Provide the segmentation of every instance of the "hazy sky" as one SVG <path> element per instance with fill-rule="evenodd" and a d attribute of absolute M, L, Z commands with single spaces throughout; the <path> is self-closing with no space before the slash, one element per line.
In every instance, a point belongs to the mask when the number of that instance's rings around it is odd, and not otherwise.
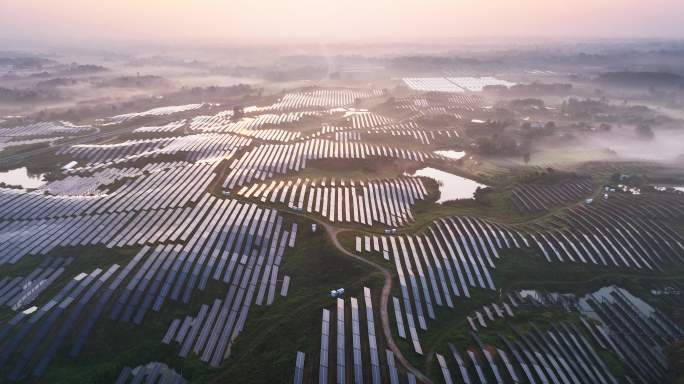
<path fill-rule="evenodd" d="M 211 38 L 234 40 L 281 38 L 296 38 L 319 41 L 334 40 L 417 40 L 434 38 L 487 37 L 575 37 L 579 38 L 602 37 L 684 37 L 684 0 L 179 0 L 0 0 L 0 37 L 7 39 L 31 39 L 35 40 L 116 38 L 129 39 L 200 39 Z"/>

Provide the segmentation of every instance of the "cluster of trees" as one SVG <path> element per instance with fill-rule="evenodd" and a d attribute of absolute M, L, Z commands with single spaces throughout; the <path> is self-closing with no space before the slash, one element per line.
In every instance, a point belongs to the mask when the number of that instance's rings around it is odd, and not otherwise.
<path fill-rule="evenodd" d="M 228 86 L 188 87 L 183 87 L 178 91 L 168 95 L 167 98 L 181 97 L 187 95 L 209 101 L 218 99 L 238 96 L 242 96 L 255 93 L 260 97 L 262 90 L 261 88 L 254 88 L 246 84 L 236 84 L 238 85 Z"/>
<path fill-rule="evenodd" d="M 50 59 L 41 58 L 41 57 L 26 56 L 24 57 L 0 57 L 0 66 L 4 66 L 11 67 L 14 69 L 20 69 L 39 68 L 45 65 L 51 64 L 55 64 L 56 62 Z"/>
<path fill-rule="evenodd" d="M 71 78 L 67 78 L 59 77 L 60 78 L 55 78 L 41 81 L 36 84 L 36 87 L 42 89 L 46 88 L 50 88 L 70 86 L 76 85 L 79 82 L 76 80 Z"/>
<path fill-rule="evenodd" d="M 509 136 L 497 134 L 488 137 L 486 136 L 476 138 L 474 142 L 477 152 L 484 155 L 497 156 L 511 156 L 520 154 L 520 145 L 515 139 Z"/>
<path fill-rule="evenodd" d="M 566 83 L 545 83 L 533 82 L 528 84 L 518 84 L 508 87 L 499 85 L 485 86 L 483 90 L 488 92 L 510 97 L 515 96 L 546 95 L 568 95 L 573 89 L 572 84 Z"/>
<path fill-rule="evenodd" d="M 82 64 L 72 63 L 71 65 L 65 72 L 72 74 L 86 74 L 102 72 L 107 71 L 107 68 L 99 65 L 89 64 Z"/>
<path fill-rule="evenodd" d="M 637 87 L 646 87 L 650 88 L 661 87 L 684 87 L 684 77 L 674 73 L 662 72 L 648 72 L 644 71 L 640 72 L 628 71 L 622 71 L 618 72 L 609 72 L 601 74 L 597 79 L 600 82 L 613 85 Z"/>
<path fill-rule="evenodd" d="M 542 110 L 545 108 L 545 104 L 543 100 L 535 98 L 525 98 L 523 99 L 514 99 L 509 101 L 508 104 L 509 108 L 516 110 Z"/>
<path fill-rule="evenodd" d="M 585 119 L 590 118 L 597 114 L 606 113 L 610 110 L 610 106 L 603 102 L 591 99 L 579 100 L 575 98 L 569 98 L 568 100 L 564 100 L 561 106 L 561 113 L 575 119 Z"/>
<path fill-rule="evenodd" d="M 106 80 L 98 84 L 99 87 L 135 87 L 139 88 L 144 87 L 152 87 L 169 86 L 171 83 L 166 79 L 160 76 L 152 75 L 140 75 L 136 76 L 122 76 Z"/>
<path fill-rule="evenodd" d="M 635 129 L 636 134 L 641 138 L 646 139 L 652 139 L 656 136 L 651 126 L 647 124 L 639 124 Z"/>
<path fill-rule="evenodd" d="M 549 136 L 554 135 L 557 131 L 557 127 L 555 121 L 549 121 L 543 124 L 537 122 L 534 126 L 532 123 L 526 121 L 522 123 L 520 127 L 522 132 L 522 137 L 527 140 L 531 140 L 535 138 Z"/>
<path fill-rule="evenodd" d="M 19 103 L 57 100 L 61 97 L 60 93 L 54 90 L 39 90 L 41 91 L 30 89 L 13 89 L 0 87 L 0 102 L 13 103 Z"/>
<path fill-rule="evenodd" d="M 21 189 L 23 188 L 19 185 L 16 185 L 8 184 L 4 182 L 0 182 L 0 188 L 13 189 Z"/>

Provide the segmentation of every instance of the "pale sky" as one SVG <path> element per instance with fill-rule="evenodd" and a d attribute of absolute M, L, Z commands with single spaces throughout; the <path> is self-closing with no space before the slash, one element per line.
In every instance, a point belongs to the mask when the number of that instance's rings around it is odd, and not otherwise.
<path fill-rule="evenodd" d="M 7 40 L 14 39 L 48 40 L 55 39 L 98 39 L 102 38 L 183 40 L 188 39 L 217 39 L 232 40 L 297 38 L 317 41 L 346 40 L 353 42 L 392 40 L 419 40 L 437 38 L 495 37 L 606 38 L 636 38 L 667 37 L 684 38 L 684 0 L 51 0 L 0 0 L 0 37 Z"/>

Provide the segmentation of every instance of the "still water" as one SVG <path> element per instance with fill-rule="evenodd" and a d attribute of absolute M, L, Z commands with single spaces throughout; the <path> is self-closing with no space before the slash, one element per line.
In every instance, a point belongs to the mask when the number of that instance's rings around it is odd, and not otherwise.
<path fill-rule="evenodd" d="M 18 168 L 7 171 L 0 171 L 0 182 L 4 183 L 8 185 L 19 186 L 26 189 L 38 188 L 46 183 L 43 177 L 43 174 L 29 174 L 27 168 L 23 167 L 22 168 Z"/>
<path fill-rule="evenodd" d="M 465 151 L 444 150 L 437 150 L 439 151 L 434 151 L 435 154 L 443 156 L 448 158 L 457 160 L 462 158 L 466 155 Z"/>
<path fill-rule="evenodd" d="M 428 177 L 436 180 L 439 185 L 440 196 L 437 203 L 441 203 L 448 201 L 462 199 L 472 199 L 478 187 L 484 188 L 486 186 L 475 181 L 459 176 L 430 167 L 425 167 L 414 172 L 411 176 L 419 176 Z"/>

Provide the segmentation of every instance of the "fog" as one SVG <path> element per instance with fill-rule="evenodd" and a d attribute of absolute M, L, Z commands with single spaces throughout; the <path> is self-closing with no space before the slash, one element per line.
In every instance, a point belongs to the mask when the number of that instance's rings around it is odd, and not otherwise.
<path fill-rule="evenodd" d="M 612 153 L 605 153 L 607 158 L 615 158 L 627 160 L 641 160 L 670 162 L 684 158 L 684 145 L 684 126 L 679 129 L 671 129 L 658 131 L 652 139 L 639 138 L 633 131 L 604 133 L 581 139 L 578 143 L 573 143 L 572 147 L 588 152 L 593 152 L 598 153 L 604 150 L 608 150 Z"/>

